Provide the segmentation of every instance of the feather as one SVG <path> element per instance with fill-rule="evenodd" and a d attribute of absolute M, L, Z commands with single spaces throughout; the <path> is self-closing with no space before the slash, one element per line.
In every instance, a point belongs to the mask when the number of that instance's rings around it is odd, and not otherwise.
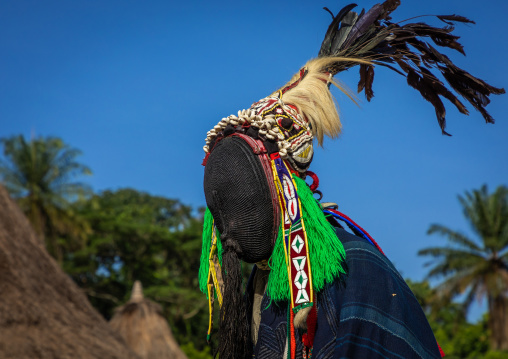
<path fill-rule="evenodd" d="M 399 74 L 400 75 L 405 76 L 405 74 L 403 72 L 396 68 L 388 64 L 383 62 L 373 61 L 372 62 L 373 64 L 381 66 L 388 68 L 393 71 Z"/>
<path fill-rule="evenodd" d="M 407 81 L 409 85 L 419 91 L 423 98 L 432 103 L 435 109 L 436 115 L 438 122 L 443 134 L 450 136 L 445 130 L 446 124 L 445 116 L 446 112 L 444 105 L 438 95 L 433 91 L 431 85 L 430 87 L 429 81 L 422 77 L 414 70 L 410 70 L 407 77 Z"/>
<path fill-rule="evenodd" d="M 352 9 L 358 5 L 355 4 L 350 4 L 345 7 L 334 17 L 332 12 L 327 8 L 323 8 L 332 14 L 333 19 L 327 30 L 319 52 L 318 57 L 325 56 L 333 56 L 333 53 L 331 51 L 331 45 L 337 33 L 337 29 L 343 17 Z"/>
<path fill-rule="evenodd" d="M 452 104 L 460 113 L 468 115 L 468 110 L 458 98 L 458 94 L 472 105 L 484 118 L 488 124 L 495 121 L 485 108 L 490 102 L 490 95 L 505 94 L 505 89 L 495 87 L 459 68 L 444 54 L 436 48 L 449 48 L 465 55 L 463 46 L 459 43 L 460 37 L 454 34 L 454 24 L 459 23 L 474 24 L 474 21 L 460 15 L 441 15 L 436 17 L 448 25 L 444 27 L 435 27 L 422 22 L 410 23 L 403 21 L 392 23 L 390 17 L 400 4 L 400 0 L 387 0 L 380 4 L 375 5 L 368 11 L 363 10 L 358 16 L 352 10 L 356 5 L 352 4 L 345 7 L 334 17 L 328 29 L 318 57 L 325 59 L 334 56 L 341 60 L 323 62 L 322 72 L 333 75 L 358 65 L 360 66 L 360 78 L 358 84 L 358 92 L 364 91 L 368 102 L 373 96 L 374 66 L 384 66 L 406 77 L 408 85 L 416 89 L 424 99 L 430 102 L 435 109 L 437 119 L 443 134 L 447 134 L 446 129 L 446 110 L 444 102 Z M 319 132 L 329 135 L 335 133 L 331 124 L 320 127 L 329 129 Z"/>
<path fill-rule="evenodd" d="M 367 69 L 366 79 L 365 86 L 365 92 L 367 100 L 367 101 L 371 102 L 370 101 L 374 95 L 372 88 L 372 86 L 374 79 L 374 66 L 368 66 Z"/>
<path fill-rule="evenodd" d="M 382 5 L 384 12 L 381 19 L 390 20 L 390 16 L 389 16 L 400 4 L 400 0 L 386 0 Z"/>
<path fill-rule="evenodd" d="M 362 93 L 361 92 L 365 87 L 366 80 L 367 76 L 367 65 L 362 65 L 364 64 L 360 65 L 359 71 L 360 77 L 357 90 L 358 93 Z"/>
<path fill-rule="evenodd" d="M 354 41 L 364 34 L 364 33 L 378 18 L 384 9 L 381 4 L 375 4 L 365 15 L 361 16 L 354 26 L 344 44 L 344 47 L 351 45 Z"/>
<path fill-rule="evenodd" d="M 358 18 L 358 14 L 350 10 L 344 17 L 342 21 L 341 26 L 335 37 L 331 46 L 331 54 L 338 54 L 339 50 L 352 29 L 353 25 L 357 22 Z"/>
<path fill-rule="evenodd" d="M 453 22 L 458 22 L 475 24 L 475 22 L 465 17 L 457 15 L 453 14 L 455 15 L 444 15 L 436 16 L 437 18 L 446 23 L 450 25 L 453 25 Z"/>
<path fill-rule="evenodd" d="M 505 93 L 504 89 L 493 88 L 481 80 L 476 78 L 464 71 L 458 68 L 456 68 L 453 72 L 448 69 L 443 69 L 442 73 L 446 80 L 455 91 L 459 93 L 477 110 L 481 113 L 487 123 L 494 123 L 494 120 L 490 114 L 483 108 L 490 103 L 490 99 L 488 97 L 491 93 L 496 94 L 501 94 Z"/>
<path fill-rule="evenodd" d="M 455 36 L 449 33 L 455 29 L 452 27 L 441 28 L 437 28 L 421 23 L 417 23 L 415 24 L 408 24 L 404 27 L 411 29 L 415 36 L 424 37 L 430 37 L 435 44 L 442 47 L 448 47 L 456 50 L 460 52 L 465 55 L 463 48 L 463 46 L 456 41 L 461 37 Z"/>
<path fill-rule="evenodd" d="M 365 89 L 365 93 L 366 97 L 369 102 L 374 95 L 373 93 L 372 86 L 374 78 L 374 67 L 370 65 L 361 64 L 360 67 L 360 80 L 358 84 L 358 93 Z"/>
<path fill-rule="evenodd" d="M 341 9 L 337 15 L 339 22 L 353 9 L 358 6 L 357 4 L 353 3 L 351 4 L 350 4 Z"/>
<path fill-rule="evenodd" d="M 333 12 L 326 7 L 323 7 L 323 9 L 329 13 L 332 17 L 332 22 L 335 17 L 333 14 Z"/>
<path fill-rule="evenodd" d="M 435 92 L 440 95 L 444 97 L 456 106 L 457 110 L 464 114 L 468 116 L 469 112 L 466 108 L 451 91 L 448 90 L 439 79 L 432 74 L 429 70 L 423 67 L 419 67 L 423 77 L 424 76 L 431 82 Z"/>

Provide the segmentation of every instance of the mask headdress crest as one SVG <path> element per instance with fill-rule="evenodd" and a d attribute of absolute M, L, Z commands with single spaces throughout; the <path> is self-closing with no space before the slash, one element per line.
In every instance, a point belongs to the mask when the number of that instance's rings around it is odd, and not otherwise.
<path fill-rule="evenodd" d="M 360 76 L 357 92 L 364 91 L 368 102 L 373 98 L 374 68 L 383 66 L 405 77 L 409 86 L 419 91 L 423 98 L 433 104 L 442 133 L 447 135 L 443 98 L 465 115 L 469 112 L 455 94 L 462 97 L 481 113 L 487 123 L 495 122 L 485 108 L 490 102 L 489 95 L 505 93 L 504 89 L 494 87 L 456 66 L 439 48 L 449 48 L 465 54 L 458 36 L 452 34 L 455 23 L 475 23 L 467 18 L 455 15 L 436 17 L 447 26 L 435 27 L 422 22 L 392 21 L 391 14 L 400 4 L 400 0 L 388 0 L 374 6 L 368 11 L 354 12 L 355 4 L 348 5 L 338 12 L 332 19 L 317 57 L 307 62 L 285 86 L 253 104 L 250 108 L 224 118 L 208 132 L 205 147 L 205 193 L 209 209 L 205 218 L 200 274 L 200 289 L 209 295 L 211 309 L 215 296 L 222 303 L 219 351 L 221 359 L 245 357 L 249 351 L 248 326 L 237 324 L 245 319 L 245 309 L 239 303 L 241 281 L 232 274 L 239 272 L 234 260 L 261 261 L 271 269 L 266 291 L 274 302 L 289 301 L 291 329 L 294 334 L 294 325 L 304 327 L 316 295 L 326 284 L 338 279 L 345 273 L 343 247 L 304 180 L 313 157 L 313 139 L 321 146 L 325 136 L 335 138 L 341 133 L 341 124 L 335 102 L 329 88 L 333 84 L 354 100 L 354 95 L 334 81 L 333 76 L 358 65 Z M 258 250 L 250 239 L 241 239 L 246 232 L 252 238 L 260 238 Z M 294 356 L 294 347 L 289 347 L 289 353 Z M 239 329 L 233 329 L 235 320 Z M 263 243 L 263 237 L 271 237 Z"/>

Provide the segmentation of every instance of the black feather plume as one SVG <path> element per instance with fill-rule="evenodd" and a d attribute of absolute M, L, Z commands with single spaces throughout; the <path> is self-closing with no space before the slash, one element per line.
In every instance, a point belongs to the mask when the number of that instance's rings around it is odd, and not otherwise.
<path fill-rule="evenodd" d="M 369 11 L 359 18 L 355 25 L 353 25 L 353 28 L 345 42 L 343 47 L 349 47 L 356 40 L 363 35 L 364 35 L 369 28 L 380 16 L 384 12 L 384 8 L 379 4 L 375 4 Z"/>
<path fill-rule="evenodd" d="M 339 32 L 340 32 L 339 24 L 343 19 L 346 14 L 350 13 L 350 11 L 358 5 L 355 4 L 350 4 L 343 8 L 337 15 L 338 16 L 333 16 L 333 14 L 327 7 L 323 8 L 327 11 L 332 14 L 333 19 L 327 30 L 326 34 L 321 46 L 318 56 L 331 56 L 333 53 L 331 45 L 336 37 L 340 36 Z"/>
<path fill-rule="evenodd" d="M 475 22 L 465 17 L 457 15 L 453 14 L 455 15 L 445 15 L 437 16 L 437 18 L 450 25 L 453 25 L 455 21 L 456 22 L 468 23 L 475 24 Z"/>
<path fill-rule="evenodd" d="M 379 19 L 391 20 L 389 19 L 391 19 L 389 15 L 400 5 L 400 0 L 387 0 L 382 4 L 384 11 L 382 18 Z"/>
<path fill-rule="evenodd" d="M 364 90 L 368 102 L 374 95 L 372 88 L 375 65 L 383 66 L 405 76 L 409 85 L 419 91 L 422 96 L 434 106 L 438 122 L 443 134 L 449 134 L 445 131 L 446 123 L 446 110 L 442 98 L 452 103 L 462 114 L 468 114 L 468 110 L 451 89 L 468 101 L 475 109 L 481 113 L 487 123 L 494 123 L 494 120 L 485 108 L 490 102 L 489 95 L 506 93 L 504 89 L 495 87 L 459 68 L 445 55 L 436 49 L 436 47 L 449 48 L 465 54 L 463 46 L 459 42 L 459 37 L 453 34 L 455 23 L 475 24 L 473 20 L 457 15 L 440 15 L 436 17 L 448 25 L 444 27 L 435 27 L 422 22 L 415 23 L 391 22 L 391 14 L 400 4 L 400 0 L 387 0 L 381 4 L 374 5 L 369 11 L 358 14 L 352 10 L 356 7 L 356 3 L 346 6 L 333 18 L 321 47 L 318 57 L 339 57 L 352 59 L 352 61 L 336 61 L 322 70 L 333 75 L 358 65 L 354 60 L 366 60 L 372 64 L 360 64 L 360 79 L 358 85 L 358 93 Z M 445 84 L 436 74 L 441 74 L 447 84 Z"/>
<path fill-rule="evenodd" d="M 372 88 L 372 86 L 374 78 L 374 66 L 361 64 L 363 65 L 360 65 L 360 80 L 358 84 L 358 93 L 365 89 L 365 93 L 367 99 L 369 102 L 374 95 Z"/>

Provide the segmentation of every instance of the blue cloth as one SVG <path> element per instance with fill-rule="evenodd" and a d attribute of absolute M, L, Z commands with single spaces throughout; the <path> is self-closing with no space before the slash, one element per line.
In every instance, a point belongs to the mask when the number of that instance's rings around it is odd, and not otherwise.
<path fill-rule="evenodd" d="M 392 263 L 369 242 L 342 229 L 337 229 L 336 232 L 346 251 L 347 277 L 324 288 L 317 296 L 317 323 L 312 358 L 317 359 L 369 358 L 441 358 L 437 343 L 420 305 Z M 258 342 L 254 349 L 254 357 L 261 359 L 283 359 L 287 338 L 288 303 L 270 303 L 270 299 L 265 293 L 261 305 L 261 322 L 258 334 Z M 297 333 L 297 358 L 302 358 L 301 333 Z M 252 274 L 247 289 L 247 298 L 252 303 Z"/>

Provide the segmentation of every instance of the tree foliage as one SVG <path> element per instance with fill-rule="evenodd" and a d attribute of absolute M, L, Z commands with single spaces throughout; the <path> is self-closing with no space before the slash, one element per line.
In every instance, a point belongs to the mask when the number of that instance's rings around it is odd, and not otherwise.
<path fill-rule="evenodd" d="M 176 200 L 151 195 L 131 189 L 123 189 L 115 191 L 105 191 L 84 202 L 76 203 L 75 208 L 90 224 L 92 231 L 86 247 L 81 250 L 69 253 L 66 259 L 64 268 L 84 290 L 95 307 L 108 319 L 112 316 L 114 308 L 128 300 L 130 290 L 135 280 L 140 280 L 145 288 L 145 296 L 163 305 L 165 315 L 177 339 L 181 343 L 192 341 L 200 348 L 204 347 L 205 332 L 207 325 L 207 302 L 198 289 L 197 277 L 201 244 L 202 213 L 193 214 L 192 209 Z"/>
<path fill-rule="evenodd" d="M 78 198 L 82 198 L 90 193 L 89 187 L 82 183 L 74 181 L 76 177 L 91 174 L 91 169 L 75 160 L 82 152 L 65 144 L 61 139 L 53 137 L 39 137 L 26 141 L 22 135 L 0 139 L 3 146 L 3 156 L 0 160 L 0 178 L 12 197 L 16 199 L 21 208 L 27 216 L 36 232 L 46 243 L 48 251 L 61 263 L 64 252 L 82 246 L 88 232 L 87 224 L 72 209 L 70 204 Z"/>
<path fill-rule="evenodd" d="M 207 300 L 199 291 L 197 277 L 200 256 L 203 209 L 196 211 L 177 200 L 152 195 L 132 189 L 108 190 L 94 195 L 86 184 L 75 181 L 80 176 L 91 174 L 90 169 L 76 160 L 80 152 L 54 137 L 26 140 L 21 136 L 1 139 L 5 155 L 0 160 L 0 179 L 20 205 L 37 232 L 45 241 L 49 251 L 87 295 L 94 306 L 107 320 L 111 317 L 115 308 L 127 301 L 134 281 L 140 279 L 145 289 L 145 296 L 161 304 L 166 317 L 177 340 L 190 358 L 211 358 L 210 349 L 206 346 L 205 332 L 208 325 Z M 508 358 L 508 353 L 490 349 L 506 349 L 508 332 L 508 302 L 506 296 L 508 288 L 508 189 L 502 186 L 490 195 L 485 187 L 458 197 L 476 238 L 471 238 L 460 232 L 435 224 L 430 227 L 429 234 L 440 234 L 448 239 L 447 246 L 422 249 L 418 254 L 431 257 L 429 278 L 445 278 L 439 286 L 433 288 L 428 281 L 408 283 L 423 308 L 438 341 L 449 358 Z M 466 317 L 467 309 L 474 299 L 486 296 L 489 304 L 489 315 L 485 315 L 477 324 L 468 323 Z M 453 302 L 454 297 L 465 293 L 464 303 Z M 244 280 L 248 277 L 252 266 L 246 265 L 243 269 Z"/>
<path fill-rule="evenodd" d="M 200 352 L 205 345 L 207 322 L 207 301 L 198 289 L 197 276 L 201 247 L 202 211 L 195 211 L 177 200 L 151 195 L 132 189 L 124 189 L 93 194 L 88 186 L 75 180 L 81 176 L 91 174 L 91 169 L 75 160 L 82 152 L 65 144 L 61 139 L 53 137 L 34 138 L 28 141 L 21 136 L 1 139 L 4 157 L 0 159 L 0 179 L 28 217 L 39 236 L 44 239 L 48 250 L 64 269 L 85 292 L 96 309 L 108 320 L 112 315 L 114 308 L 126 302 L 134 281 L 139 280 L 144 284 L 146 296 L 163 305 L 164 313 L 179 343 L 193 343 L 186 346 L 191 357 L 208 357 L 207 351 Z"/>
<path fill-rule="evenodd" d="M 453 359 L 457 358 L 483 358 L 489 350 L 487 323 L 487 317 L 484 316 L 479 322 L 474 324 L 468 323 L 462 305 L 455 302 L 443 302 L 437 293 L 437 290 L 431 286 L 427 280 L 420 282 L 405 279 L 408 285 L 419 302 L 426 315 L 437 341 L 445 353 L 447 358 Z"/>
<path fill-rule="evenodd" d="M 459 200 L 464 210 L 464 214 L 477 238 L 470 238 L 461 232 L 450 229 L 442 225 L 434 224 L 428 230 L 429 234 L 439 234 L 447 238 L 448 245 L 444 247 L 432 247 L 419 250 L 419 255 L 432 257 L 432 261 L 427 264 L 433 266 L 428 274 L 429 278 L 444 278 L 444 280 L 436 289 L 441 299 L 448 302 L 460 294 L 465 294 L 465 299 L 463 303 L 463 310 L 467 310 L 474 300 L 487 297 L 489 313 L 489 320 L 488 325 L 491 335 L 491 346 L 497 350 L 508 350 L 508 299 L 507 295 L 508 287 L 508 188 L 500 185 L 494 193 L 489 194 L 486 185 L 480 189 L 465 193 L 465 196 L 459 196 Z"/>

